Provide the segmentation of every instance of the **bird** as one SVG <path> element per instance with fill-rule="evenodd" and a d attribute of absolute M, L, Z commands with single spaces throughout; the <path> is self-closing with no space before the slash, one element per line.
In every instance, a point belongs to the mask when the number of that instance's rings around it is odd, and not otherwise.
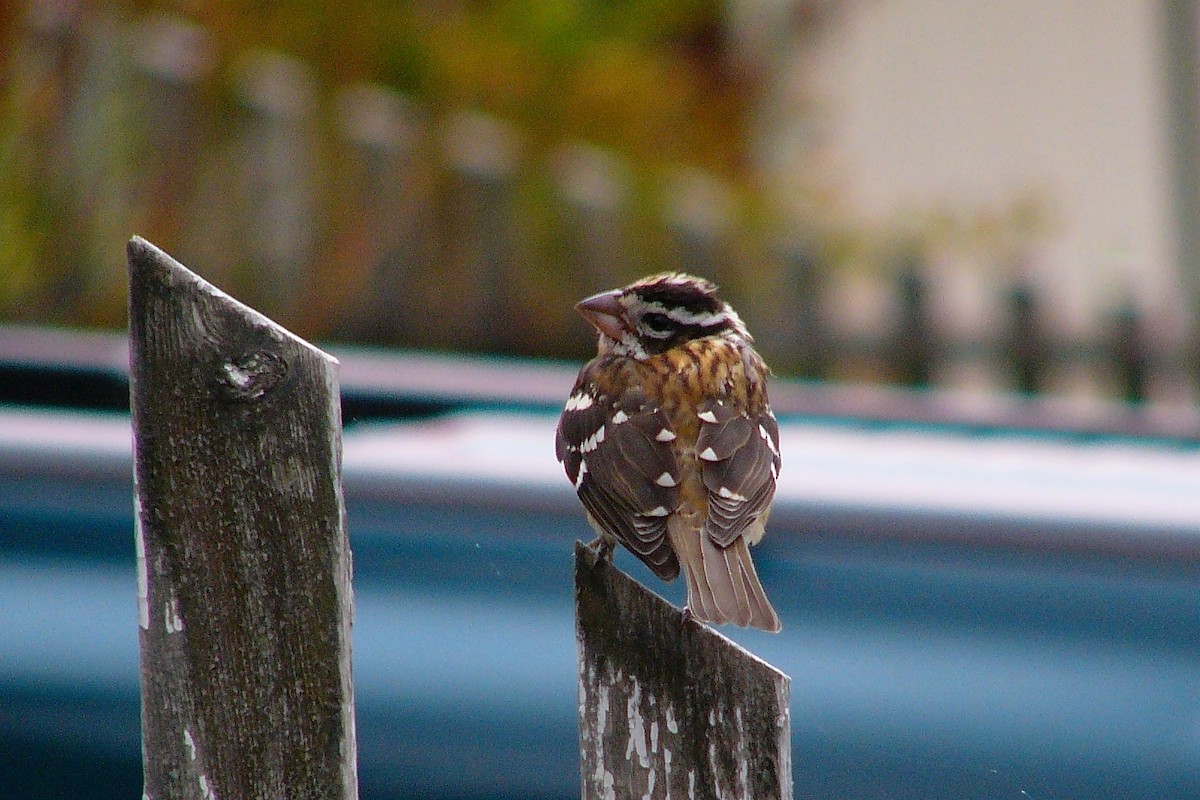
<path fill-rule="evenodd" d="M 764 536 L 781 464 L 778 424 L 767 396 L 768 369 L 738 313 L 718 296 L 715 283 L 684 272 L 664 272 L 585 298 L 574 307 L 597 330 L 597 356 L 583 366 L 566 401 L 557 424 L 555 451 L 598 536 L 590 545 L 608 561 L 618 541 L 661 579 L 671 582 L 683 571 L 687 592 L 686 616 L 714 624 L 731 623 L 778 633 L 782 625 L 762 586 L 748 548 Z"/>

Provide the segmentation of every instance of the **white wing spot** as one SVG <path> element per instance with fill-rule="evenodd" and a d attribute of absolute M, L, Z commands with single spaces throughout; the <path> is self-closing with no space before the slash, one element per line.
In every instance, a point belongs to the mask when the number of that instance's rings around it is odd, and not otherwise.
<path fill-rule="evenodd" d="M 712 423 L 717 423 L 717 419 L 714 414 L 710 409 L 709 411 L 705 411 L 698 414 L 698 418 L 705 422 Z"/>
<path fill-rule="evenodd" d="M 674 432 L 664 427 L 660 430 L 656 436 L 656 441 L 663 442 L 670 442 L 677 438 Z"/>
<path fill-rule="evenodd" d="M 770 464 L 770 469 L 772 474 L 772 478 L 776 481 L 778 480 L 778 469 L 774 463 Z"/>
<path fill-rule="evenodd" d="M 714 450 L 710 446 L 697 455 L 700 459 L 708 461 L 715 461 L 720 460 Z"/>
<path fill-rule="evenodd" d="M 673 487 L 677 485 L 677 483 L 675 479 L 669 472 L 665 471 L 656 479 L 655 483 L 660 486 L 667 487 Z"/>
<path fill-rule="evenodd" d="M 579 471 L 574 485 L 577 490 L 581 488 L 584 478 L 584 477 L 588 470 L 586 461 L 582 460 L 580 462 Z"/>
<path fill-rule="evenodd" d="M 733 500 L 739 502 L 745 502 L 749 499 L 741 494 L 732 491 L 727 487 L 721 486 L 718 493 L 720 497 Z"/>
<path fill-rule="evenodd" d="M 588 392 L 579 392 L 569 397 L 564 408 L 565 411 L 575 411 L 587 409 L 594 403 L 594 399 Z"/>
<path fill-rule="evenodd" d="M 593 451 L 598 447 L 599 443 L 603 442 L 605 438 L 605 426 L 601 425 L 593 435 L 589 437 L 581 444 L 580 451 L 584 453 Z"/>
<path fill-rule="evenodd" d="M 641 516 L 654 517 L 662 517 L 667 516 L 670 512 L 665 507 L 661 505 L 651 510 L 647 511 L 641 513 Z"/>
<path fill-rule="evenodd" d="M 777 456 L 780 454 L 774 441 L 763 425 L 758 425 L 760 435 L 764 440 L 773 454 Z"/>
<path fill-rule="evenodd" d="M 624 422 L 629 419 L 628 415 L 622 410 L 618 410 L 611 419 L 612 424 L 616 425 Z"/>

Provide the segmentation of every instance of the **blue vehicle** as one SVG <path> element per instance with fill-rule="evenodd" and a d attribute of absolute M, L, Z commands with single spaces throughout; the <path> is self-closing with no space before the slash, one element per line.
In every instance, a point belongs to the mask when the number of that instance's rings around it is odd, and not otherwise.
<path fill-rule="evenodd" d="M 976 412 L 939 396 L 856 392 L 781 382 L 774 394 L 781 421 L 784 468 L 768 535 L 754 555 L 763 581 L 784 622 L 782 634 L 721 630 L 791 676 L 795 797 L 1183 798 L 1200 796 L 1200 453 L 1193 420 L 1139 432 L 1097 417 L 1063 430 L 1027 403 Z M 553 452 L 554 421 L 574 375 L 574 366 L 333 349 L 343 363 L 345 492 L 354 558 L 356 609 L 353 638 L 361 795 L 372 798 L 567 798 L 579 796 L 571 542 L 592 537 Z M 130 439 L 122 338 L 9 329 L 0 338 L 0 603 L 0 798 L 129 798 L 142 787 Z M 662 584 L 627 553 L 618 552 L 618 565 L 677 604 L 683 586 Z"/>

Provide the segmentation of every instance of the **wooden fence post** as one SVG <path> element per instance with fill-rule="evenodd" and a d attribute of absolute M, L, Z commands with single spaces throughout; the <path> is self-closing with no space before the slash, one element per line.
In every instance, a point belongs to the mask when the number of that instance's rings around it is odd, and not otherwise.
<path fill-rule="evenodd" d="M 693 621 L 685 622 L 679 611 L 607 563 L 600 563 L 589 548 L 577 543 L 575 572 L 579 683 L 582 800 L 638 798 L 742 798 L 791 800 L 792 792 L 788 677 L 710 628 Z"/>
<path fill-rule="evenodd" d="M 351 570 L 340 484 L 340 412 L 335 360 L 215 288 L 146 241 L 136 237 L 129 243 L 131 375 L 135 460 L 145 798 L 152 800 L 248 800 L 252 798 L 326 798 L 349 800 L 358 796 L 350 651 Z"/>

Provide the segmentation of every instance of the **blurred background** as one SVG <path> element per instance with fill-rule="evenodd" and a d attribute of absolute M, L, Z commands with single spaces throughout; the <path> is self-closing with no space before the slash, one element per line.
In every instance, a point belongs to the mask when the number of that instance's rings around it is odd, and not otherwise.
<path fill-rule="evenodd" d="M 658 270 L 687 269 L 718 281 L 779 376 L 773 395 L 784 426 L 785 483 L 759 568 L 786 621 L 780 638 L 732 635 L 792 674 L 797 797 L 1159 798 L 1200 796 L 1200 252 L 1200 17 L 1193 0 L 622 0 L 343 2 L 24 0 L 0 4 L 0 797 L 130 797 L 140 784 L 126 353 L 126 239 L 141 234 L 218 286 L 342 359 L 348 507 L 359 597 L 355 644 L 363 797 L 567 797 L 577 794 L 569 541 L 589 535 L 549 449 L 557 409 L 594 340 L 571 308 L 576 299 Z M 525 466 L 492 463 L 501 450 Z"/>
<path fill-rule="evenodd" d="M 136 231 L 305 337 L 433 349 L 579 358 L 592 346 L 570 309 L 577 298 L 656 270 L 685 268 L 722 282 L 781 375 L 1191 405 L 1197 400 L 1194 320 L 1200 288 L 1200 188 L 1194 11 L 1190 2 L 1007 2 L 980 6 L 933 0 L 637 0 L 626 2 L 244 3 L 33 0 L 0 9 L 0 233 L 0 319 L 121 329 L 126 311 L 122 242 Z"/>

